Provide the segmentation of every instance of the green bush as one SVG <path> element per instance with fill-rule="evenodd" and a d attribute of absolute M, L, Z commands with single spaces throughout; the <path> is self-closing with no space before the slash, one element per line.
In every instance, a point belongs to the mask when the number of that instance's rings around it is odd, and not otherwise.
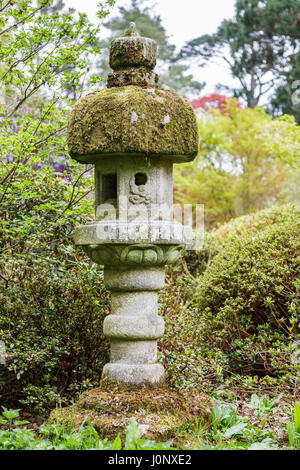
<path fill-rule="evenodd" d="M 103 272 L 85 257 L 82 251 L 75 248 L 72 237 L 73 227 L 83 222 L 83 216 L 92 212 L 92 201 L 81 197 L 91 185 L 90 178 L 75 188 L 67 180 L 46 167 L 36 172 L 29 166 L 23 166 L 21 178 L 9 187 L 9 196 L 1 204 L 0 271 L 0 340 L 4 342 L 7 355 L 5 364 L 0 365 L 0 386 L 1 404 L 24 405 L 40 412 L 53 406 L 62 397 L 71 396 L 83 386 L 88 386 L 89 381 L 98 380 L 104 363 L 108 360 L 108 343 L 102 333 L 103 318 L 108 311 L 109 295 L 105 289 L 102 280 Z"/>
<path fill-rule="evenodd" d="M 184 262 L 169 269 L 166 287 L 161 296 L 161 311 L 166 323 L 166 332 L 160 343 L 160 360 L 165 364 L 168 382 L 173 387 L 197 391 L 216 387 L 233 374 L 244 377 L 254 375 L 293 390 L 299 373 L 299 365 L 291 360 L 291 352 L 299 333 L 299 318 L 297 314 L 297 275 L 299 267 L 299 210 L 292 205 L 262 211 L 250 216 L 240 218 L 208 234 L 204 249 L 210 259 L 205 271 L 199 275 L 194 268 L 191 275 Z M 6 364 L 0 366 L 1 402 L 7 406 L 25 406 L 41 411 L 55 406 L 56 401 L 71 399 L 74 394 L 98 380 L 104 363 L 108 361 L 109 345 L 102 333 L 103 320 L 109 309 L 109 295 L 103 285 L 101 269 L 89 261 L 73 244 L 72 233 L 74 225 L 84 222 L 83 214 L 91 212 L 91 201 L 76 203 L 62 215 L 61 201 L 69 201 L 72 188 L 59 177 L 46 177 L 43 170 L 30 181 L 27 174 L 26 185 L 42 186 L 43 197 L 31 190 L 23 199 L 10 197 L 10 211 L 6 210 L 6 224 L 2 239 L 1 272 L 8 278 L 0 280 L 0 340 L 4 341 L 8 352 Z M 44 199 L 52 200 L 51 210 L 45 212 Z M 202 253 L 193 255 L 195 266 L 201 257 Z M 38 230 L 33 231 L 34 224 L 38 224 Z M 21 214 L 18 223 L 13 222 Z M 31 226 L 27 220 L 34 220 Z"/>
<path fill-rule="evenodd" d="M 265 383 L 281 384 L 295 391 L 299 374 L 299 361 L 293 359 L 292 350 L 299 337 L 299 237 L 300 213 L 299 208 L 291 205 L 261 211 L 250 216 L 241 217 L 213 232 L 207 237 L 206 245 L 200 254 L 194 257 L 193 274 L 197 273 L 196 265 L 198 259 L 201 266 L 206 262 L 206 269 L 194 279 L 185 275 L 185 281 L 179 280 L 177 273 L 170 282 L 165 293 L 163 312 L 167 322 L 167 332 L 163 341 L 162 358 L 169 367 L 171 382 L 177 386 L 193 388 L 203 383 L 204 378 L 210 376 L 210 380 L 222 383 L 223 378 L 236 374 L 260 378 L 264 378 Z"/>
<path fill-rule="evenodd" d="M 251 234 L 254 236 L 259 232 L 266 229 L 270 226 L 280 223 L 288 223 L 294 210 L 296 218 L 299 211 L 294 204 L 288 204 L 286 205 L 275 205 L 269 208 L 253 213 L 235 218 L 217 228 L 214 228 L 205 234 L 205 240 L 203 246 L 196 252 L 191 251 L 186 253 L 185 260 L 188 266 L 190 272 L 194 275 L 202 274 L 210 263 L 213 257 L 223 249 L 227 245 L 237 239 Z"/>

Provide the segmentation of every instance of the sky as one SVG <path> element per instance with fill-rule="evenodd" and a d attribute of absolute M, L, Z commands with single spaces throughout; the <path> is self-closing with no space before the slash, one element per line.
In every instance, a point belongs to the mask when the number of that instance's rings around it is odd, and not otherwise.
<path fill-rule="evenodd" d="M 160 15 L 164 26 L 170 38 L 170 41 L 180 49 L 185 42 L 207 33 L 214 33 L 223 19 L 233 18 L 234 12 L 234 8 L 235 0 L 152 0 L 148 0 L 147 5 L 153 5 L 153 13 Z M 214 64 L 212 63 L 200 68 L 195 64 L 191 66 L 191 71 L 198 80 L 207 83 L 206 88 L 200 94 L 214 93 L 217 82 L 229 86 L 234 84 L 226 65 L 220 61 Z M 97 0 L 65 0 L 65 6 L 75 8 L 79 11 L 87 13 L 90 20 L 98 24 L 98 20 L 95 15 L 97 8 Z M 118 7 L 123 6 L 130 5 L 130 0 L 117 0 L 115 6 L 112 10 L 111 16 L 115 16 L 118 12 Z M 105 35 L 105 29 L 102 34 Z M 98 34 L 101 38 L 101 32 Z"/>

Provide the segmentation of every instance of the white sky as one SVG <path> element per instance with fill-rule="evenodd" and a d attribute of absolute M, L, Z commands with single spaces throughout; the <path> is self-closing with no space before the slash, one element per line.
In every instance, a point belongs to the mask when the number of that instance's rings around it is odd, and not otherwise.
<path fill-rule="evenodd" d="M 180 48 L 187 41 L 193 39 L 207 33 L 214 33 L 222 20 L 233 17 L 235 0 L 156 0 L 148 0 L 147 6 L 153 5 L 153 12 L 160 15 L 164 26 L 170 38 L 171 42 Z M 210 64 L 202 68 L 193 65 L 191 69 L 194 75 L 198 80 L 207 82 L 207 86 L 201 93 L 202 95 L 213 92 L 217 83 L 221 83 L 224 85 L 232 85 L 233 81 L 227 68 L 221 61 L 216 64 Z M 87 13 L 91 21 L 98 24 L 98 20 L 95 15 L 97 8 L 97 0 L 65 0 L 66 6 L 76 8 L 78 11 Z M 111 16 L 115 16 L 118 12 L 118 7 L 123 6 L 130 5 L 130 0 L 117 0 L 112 12 Z M 105 35 L 104 28 L 102 34 Z"/>

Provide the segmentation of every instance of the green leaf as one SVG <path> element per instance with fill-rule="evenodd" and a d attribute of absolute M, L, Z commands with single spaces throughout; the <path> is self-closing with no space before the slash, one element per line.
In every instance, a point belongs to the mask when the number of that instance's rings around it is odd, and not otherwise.
<path fill-rule="evenodd" d="M 19 415 L 19 409 L 11 410 L 9 410 L 3 407 L 4 409 L 3 413 L 2 413 L 4 417 L 8 419 L 9 420 L 11 420 L 18 417 Z"/>
<path fill-rule="evenodd" d="M 113 450 L 121 450 L 122 448 L 122 442 L 120 436 L 118 435 L 115 439 L 113 443 Z"/>
<path fill-rule="evenodd" d="M 231 436 L 239 434 L 246 426 L 247 428 L 247 423 L 239 423 L 229 428 L 223 433 L 222 434 L 223 437 L 231 437 Z"/>
<path fill-rule="evenodd" d="M 127 427 L 125 442 L 125 446 L 124 449 L 129 450 L 133 450 L 137 448 L 137 441 L 141 438 L 140 433 L 138 428 L 138 424 L 135 419 L 136 418 L 131 418 Z"/>

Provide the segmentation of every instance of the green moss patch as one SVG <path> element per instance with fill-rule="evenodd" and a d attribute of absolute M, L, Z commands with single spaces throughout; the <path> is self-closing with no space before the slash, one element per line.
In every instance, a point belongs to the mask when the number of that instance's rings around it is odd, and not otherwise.
<path fill-rule="evenodd" d="M 154 88 L 146 89 L 136 86 L 108 88 L 91 94 L 79 100 L 74 107 L 70 117 L 68 132 L 68 145 L 70 156 L 81 162 L 95 162 L 103 155 L 117 155 L 135 154 L 145 156 L 160 156 L 173 157 L 174 161 L 188 161 L 193 159 L 198 151 L 198 128 L 195 114 L 188 100 L 182 97 L 173 91 Z"/>
<path fill-rule="evenodd" d="M 127 391 L 123 391 L 115 393 L 98 388 L 91 391 L 85 392 L 81 397 L 77 404 L 77 408 L 94 409 L 98 411 L 105 412 L 116 413 L 132 411 L 149 410 L 152 412 L 173 412 L 178 409 L 182 410 L 183 412 L 188 413 L 188 406 L 184 397 L 178 393 L 170 391 L 164 388 L 151 390 L 147 389 Z"/>
<path fill-rule="evenodd" d="M 205 423 L 210 421 L 210 409 L 206 398 L 201 396 L 192 399 L 186 397 L 182 394 L 171 391 L 165 388 L 150 390 L 146 389 L 131 391 L 110 392 L 97 388 L 82 394 L 74 408 L 69 407 L 62 410 L 53 410 L 50 416 L 52 422 L 72 422 L 73 426 L 78 428 L 84 422 L 90 421 L 98 432 L 101 439 L 105 438 L 112 439 L 118 434 L 124 438 L 131 417 L 135 418 L 144 437 L 148 439 L 154 439 L 165 440 L 176 437 L 179 430 L 189 421 L 201 417 Z"/>

